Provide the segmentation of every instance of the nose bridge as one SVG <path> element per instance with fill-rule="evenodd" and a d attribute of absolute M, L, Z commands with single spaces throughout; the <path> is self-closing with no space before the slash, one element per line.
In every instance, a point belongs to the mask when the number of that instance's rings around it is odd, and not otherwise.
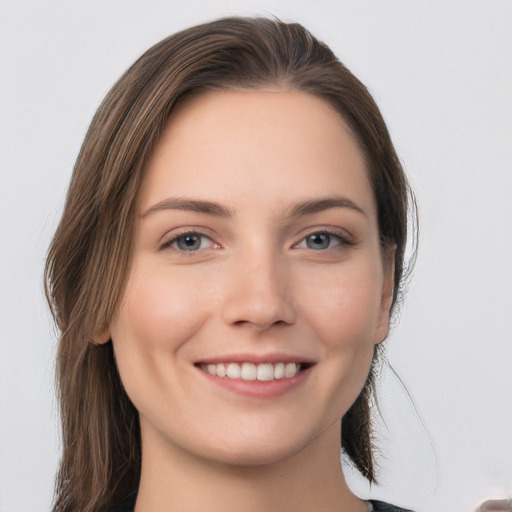
<path fill-rule="evenodd" d="M 292 299 L 292 288 L 288 276 L 289 272 L 283 257 L 276 250 L 253 243 L 244 249 L 241 249 L 233 259 L 228 282 L 226 284 L 222 314 L 224 321 L 231 325 L 247 324 L 258 330 L 264 330 L 275 324 L 292 324 L 295 320 L 295 312 Z"/>

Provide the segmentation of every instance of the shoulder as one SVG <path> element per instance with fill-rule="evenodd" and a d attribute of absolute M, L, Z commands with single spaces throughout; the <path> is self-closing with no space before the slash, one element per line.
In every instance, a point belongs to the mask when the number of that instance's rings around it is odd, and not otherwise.
<path fill-rule="evenodd" d="M 375 512 L 413 512 L 410 510 L 395 506 L 381 501 L 375 500 L 369 500 L 372 505 L 373 505 L 374 511 Z"/>
<path fill-rule="evenodd" d="M 401 508 L 381 501 L 375 500 L 369 500 L 373 506 L 374 512 L 413 512 L 408 509 Z M 129 497 L 117 506 L 109 509 L 104 512 L 133 512 L 135 504 L 135 500 L 136 496 L 134 495 Z"/>

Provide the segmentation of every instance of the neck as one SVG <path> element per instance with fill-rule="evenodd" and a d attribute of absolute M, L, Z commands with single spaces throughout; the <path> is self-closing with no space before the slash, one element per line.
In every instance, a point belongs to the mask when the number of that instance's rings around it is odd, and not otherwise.
<path fill-rule="evenodd" d="M 155 443 L 144 443 L 144 427 L 142 431 L 143 452 L 141 478 L 135 512 L 154 510 L 164 512 L 208 510 L 209 512 L 232 511 L 258 512 L 272 510 L 303 512 L 318 510 L 329 512 L 364 512 L 367 506 L 348 489 L 341 467 L 339 454 L 340 446 L 340 423 L 336 423 L 320 437 L 298 453 L 286 459 L 271 463 L 258 465 L 229 464 L 205 459 L 174 446 L 159 446 Z"/>

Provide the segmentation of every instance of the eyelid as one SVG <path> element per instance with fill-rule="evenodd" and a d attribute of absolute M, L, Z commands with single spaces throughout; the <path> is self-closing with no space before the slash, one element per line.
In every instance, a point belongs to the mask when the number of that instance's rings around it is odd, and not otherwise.
<path fill-rule="evenodd" d="M 188 226 L 172 230 L 163 235 L 158 243 L 157 249 L 160 250 L 172 249 L 177 253 L 190 255 L 192 253 L 197 253 L 206 249 L 200 249 L 188 251 L 171 247 L 178 239 L 187 235 L 202 237 L 211 241 L 215 248 L 220 248 L 220 244 L 214 240 L 214 237 L 210 234 L 208 229 Z"/>
<path fill-rule="evenodd" d="M 215 249 L 222 247 L 215 239 L 215 237 L 208 228 L 193 226 L 184 226 L 182 227 L 173 229 L 165 233 L 160 239 L 157 245 L 157 250 L 165 250 L 171 248 L 178 238 L 188 235 L 200 236 L 208 239 L 216 246 Z M 296 238 L 291 247 L 296 248 L 309 237 L 316 234 L 327 234 L 338 238 L 340 242 L 336 247 L 348 245 L 354 245 L 355 241 L 352 235 L 342 228 L 330 226 L 317 226 L 302 231 Z M 175 252 L 182 254 L 188 253 L 188 255 L 206 250 L 213 247 L 187 251 L 186 250 L 174 249 Z"/>
<path fill-rule="evenodd" d="M 292 248 L 297 248 L 297 246 L 303 242 L 309 237 L 316 234 L 327 234 L 339 238 L 341 242 L 339 245 L 353 245 L 355 242 L 354 237 L 345 230 L 341 228 L 329 226 L 317 226 L 319 227 L 309 228 L 307 231 L 300 234 L 300 238 L 292 245 Z"/>

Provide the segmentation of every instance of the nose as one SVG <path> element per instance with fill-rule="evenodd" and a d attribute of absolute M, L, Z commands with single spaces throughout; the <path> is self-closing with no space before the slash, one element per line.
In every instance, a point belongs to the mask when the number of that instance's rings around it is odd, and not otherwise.
<path fill-rule="evenodd" d="M 263 331 L 275 325 L 292 325 L 297 317 L 293 301 L 293 287 L 288 275 L 290 270 L 286 268 L 286 262 L 271 254 L 254 253 L 250 255 L 241 255 L 231 267 L 229 278 L 226 284 L 222 312 L 223 321 L 230 325 L 245 325 L 250 326 L 257 331 Z"/>

